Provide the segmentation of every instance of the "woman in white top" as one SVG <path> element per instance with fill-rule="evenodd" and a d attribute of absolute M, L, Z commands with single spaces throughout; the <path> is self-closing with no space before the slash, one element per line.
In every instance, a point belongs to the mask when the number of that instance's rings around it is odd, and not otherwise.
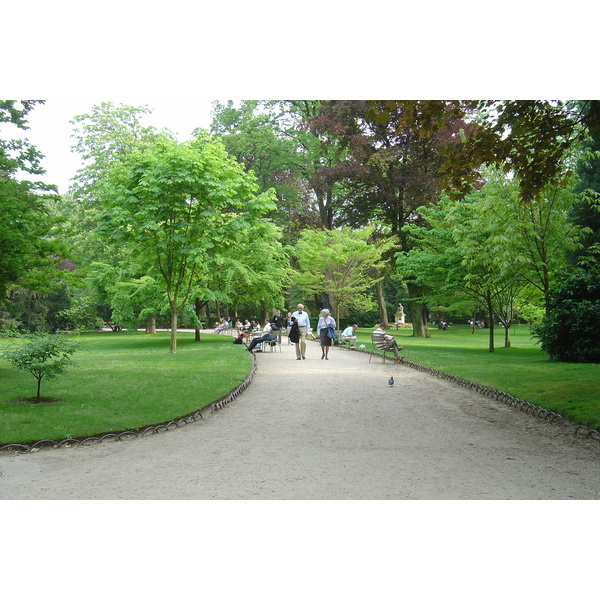
<path fill-rule="evenodd" d="M 317 334 L 319 334 L 322 353 L 321 359 L 328 360 L 328 352 L 331 345 L 331 339 L 328 334 L 328 327 L 330 326 L 335 329 L 336 323 L 334 319 L 330 315 L 330 311 L 327 309 L 323 309 L 317 325 Z"/>

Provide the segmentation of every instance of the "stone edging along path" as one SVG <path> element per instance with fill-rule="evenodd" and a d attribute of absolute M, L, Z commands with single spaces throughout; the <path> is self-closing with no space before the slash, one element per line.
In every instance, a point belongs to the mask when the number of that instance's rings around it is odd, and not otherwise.
<path fill-rule="evenodd" d="M 43 449 L 75 447 L 83 445 L 89 445 L 108 440 L 122 440 L 141 437 L 151 433 L 158 433 L 166 431 L 202 420 L 234 400 L 245 391 L 252 381 L 256 371 L 256 357 L 254 357 L 253 365 L 247 377 L 241 384 L 219 399 L 196 411 L 172 420 L 153 425 L 144 426 L 139 428 L 126 430 L 118 432 L 113 431 L 84 438 L 67 438 L 60 441 L 45 439 L 37 441 L 30 445 L 15 443 L 0 446 L 0 451 L 31 452 Z"/>
<path fill-rule="evenodd" d="M 0 446 L 0 451 L 27 452 L 33 452 L 43 449 L 74 447 L 84 445 L 89 445 L 109 440 L 121 440 L 142 437 L 150 433 L 158 433 L 206 419 L 210 415 L 236 399 L 247 389 L 254 377 L 256 370 L 256 357 L 254 356 L 252 368 L 243 383 L 224 396 L 203 408 L 173 420 L 149 426 L 117 432 L 113 431 L 84 438 L 69 438 L 58 441 L 47 439 L 40 440 L 30 445 L 14 443 Z M 596 430 L 592 430 L 582 425 L 576 426 L 570 423 L 561 415 L 517 398 L 504 392 L 479 385 L 419 364 L 407 361 L 402 361 L 401 365 L 405 366 L 475 391 L 485 396 L 519 409 L 524 412 L 562 426 L 573 428 L 572 434 L 594 439 L 600 443 L 600 433 Z M 357 349 L 356 351 L 375 356 L 382 356 L 377 353 Z"/>

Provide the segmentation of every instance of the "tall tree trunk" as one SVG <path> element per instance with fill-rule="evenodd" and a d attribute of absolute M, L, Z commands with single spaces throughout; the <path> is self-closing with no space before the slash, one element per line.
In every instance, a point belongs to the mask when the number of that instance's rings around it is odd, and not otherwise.
<path fill-rule="evenodd" d="M 156 332 L 156 314 L 152 314 L 152 315 L 147 316 L 145 333 L 148 334 L 155 334 Z"/>
<path fill-rule="evenodd" d="M 196 298 L 194 302 L 194 309 L 196 316 L 200 321 L 201 319 L 201 314 L 203 306 L 203 304 L 199 298 Z M 195 330 L 195 342 L 199 342 L 200 340 L 200 329 L 196 327 Z"/>
<path fill-rule="evenodd" d="M 428 310 L 426 304 L 416 299 L 422 296 L 421 291 L 418 287 L 410 283 L 407 283 L 407 288 L 410 300 L 409 307 L 413 330 L 413 337 L 419 337 L 430 338 L 431 336 L 428 327 Z"/>
<path fill-rule="evenodd" d="M 491 293 L 488 291 L 486 295 L 486 301 L 488 316 L 487 314 L 489 329 L 489 352 L 495 352 L 494 341 L 494 316 L 492 302 Z"/>
<path fill-rule="evenodd" d="M 431 336 L 428 327 L 428 312 L 427 307 L 424 303 L 414 300 L 410 300 L 410 308 L 413 330 L 413 337 L 419 337 L 430 338 Z"/>
<path fill-rule="evenodd" d="M 170 349 L 170 353 L 176 353 L 177 341 L 177 333 L 178 319 L 177 306 L 171 302 L 171 326 Z"/>
<path fill-rule="evenodd" d="M 376 283 L 376 291 L 377 301 L 380 318 L 380 322 L 384 324 L 384 327 L 388 327 L 389 323 L 388 322 L 387 308 L 384 296 L 383 289 L 383 280 L 381 280 Z"/>

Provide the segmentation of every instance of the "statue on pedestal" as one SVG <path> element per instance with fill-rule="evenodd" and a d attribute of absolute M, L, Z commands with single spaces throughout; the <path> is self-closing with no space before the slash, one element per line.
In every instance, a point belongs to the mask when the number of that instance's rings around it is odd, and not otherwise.
<path fill-rule="evenodd" d="M 403 325 L 405 322 L 405 316 L 404 309 L 402 304 L 399 304 L 397 310 L 395 314 L 395 320 L 396 326 Z"/>

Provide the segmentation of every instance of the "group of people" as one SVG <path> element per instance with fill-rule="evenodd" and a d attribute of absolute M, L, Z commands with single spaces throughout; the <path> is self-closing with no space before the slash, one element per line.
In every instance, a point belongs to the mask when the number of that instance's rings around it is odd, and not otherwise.
<path fill-rule="evenodd" d="M 315 336 L 311 327 L 310 318 L 303 305 L 298 303 L 296 311 L 287 313 L 287 318 L 282 315 L 281 310 L 278 309 L 272 319 L 265 319 L 261 335 L 254 337 L 247 347 L 248 351 L 252 353 L 257 345 L 264 343 L 281 343 L 283 329 L 287 329 L 288 337 L 288 344 L 294 344 L 296 360 L 306 360 L 306 341 L 309 336 L 313 339 L 319 339 L 321 351 L 321 360 L 329 360 L 329 351 L 336 336 L 335 332 L 336 322 L 326 307 L 321 312 L 317 323 Z M 397 361 L 401 361 L 404 357 L 399 354 L 404 346 L 398 346 L 394 337 L 386 333 L 382 324 L 379 324 L 374 332 L 374 336 L 379 336 L 385 348 L 394 352 Z M 350 348 L 355 348 L 357 324 L 352 324 L 342 331 L 341 336 L 342 340 L 350 344 Z M 244 330 L 249 331 L 245 326 L 239 329 L 239 338 L 241 339 Z M 254 323 L 245 322 L 253 328 Z"/>

